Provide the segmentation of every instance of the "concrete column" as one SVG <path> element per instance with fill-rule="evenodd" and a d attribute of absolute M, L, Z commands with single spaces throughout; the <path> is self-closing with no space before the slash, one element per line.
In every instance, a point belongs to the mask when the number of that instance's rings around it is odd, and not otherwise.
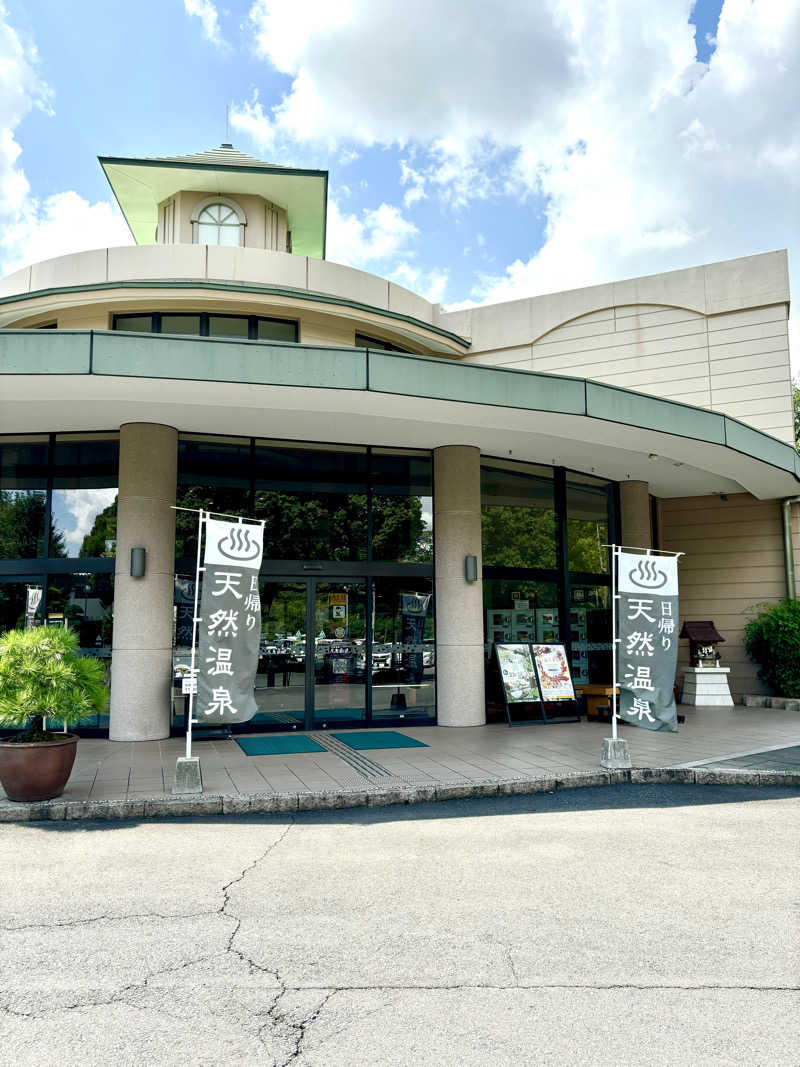
<path fill-rule="evenodd" d="M 481 546 L 480 453 L 477 447 L 454 445 L 434 449 L 434 512 L 438 725 L 458 727 L 483 725 L 485 721 L 483 614 Z M 465 581 L 464 562 L 466 555 L 475 555 L 478 561 L 478 580 L 472 584 Z"/>
<path fill-rule="evenodd" d="M 620 483 L 621 532 L 623 545 L 633 547 L 652 548 L 651 515 L 650 511 L 649 484 L 643 481 L 625 481 Z"/>
<path fill-rule="evenodd" d="M 177 431 L 158 424 L 134 423 L 121 426 L 113 641 L 111 683 L 110 740 L 125 741 L 158 740 L 169 736 L 171 699 L 175 516 L 170 506 L 176 501 L 177 455 Z M 133 546 L 146 548 L 146 576 L 138 579 L 130 577 L 130 551 Z"/>

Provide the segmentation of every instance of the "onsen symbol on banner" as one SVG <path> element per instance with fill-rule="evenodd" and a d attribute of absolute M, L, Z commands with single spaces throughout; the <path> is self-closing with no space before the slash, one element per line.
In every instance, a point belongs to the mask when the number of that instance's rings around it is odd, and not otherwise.
<path fill-rule="evenodd" d="M 233 560 L 245 562 L 257 558 L 261 549 L 246 525 L 232 527 L 227 535 L 221 538 L 218 542 L 217 547 L 220 554 L 225 557 Z"/>
<path fill-rule="evenodd" d="M 668 576 L 665 570 L 660 569 L 652 558 L 642 558 L 634 569 L 629 572 L 629 579 L 632 584 L 644 589 L 653 590 L 661 588 L 668 582 Z"/>

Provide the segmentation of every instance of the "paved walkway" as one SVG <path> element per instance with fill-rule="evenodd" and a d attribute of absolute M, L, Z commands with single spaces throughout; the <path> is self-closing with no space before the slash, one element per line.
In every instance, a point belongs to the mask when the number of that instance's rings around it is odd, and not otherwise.
<path fill-rule="evenodd" d="M 427 747 L 354 751 L 329 732 L 316 731 L 310 735 L 325 751 L 285 755 L 247 756 L 234 740 L 197 740 L 193 751 L 201 760 L 203 795 L 183 799 L 200 810 L 255 811 L 248 798 L 284 798 L 287 809 L 382 802 L 429 799 L 501 792 L 534 791 L 524 785 L 537 781 L 543 789 L 555 779 L 582 778 L 581 784 L 599 784 L 601 743 L 611 730 L 607 723 L 584 722 L 509 728 L 499 723 L 478 728 L 407 727 L 400 732 L 424 742 Z M 619 733 L 628 739 L 634 768 L 721 767 L 730 773 L 747 768 L 769 771 L 792 769 L 784 762 L 765 761 L 764 751 L 784 749 L 800 744 L 800 715 L 789 710 L 735 707 L 731 708 L 680 708 L 687 720 L 676 735 L 658 733 L 622 726 Z M 172 782 L 177 757 L 184 754 L 184 739 L 174 738 L 159 742 L 122 743 L 99 739 L 81 739 L 74 770 L 62 797 L 27 817 L 62 818 L 63 804 L 68 803 L 68 817 L 91 817 L 91 813 L 165 814 L 163 801 L 172 801 Z M 0 820 L 23 817 L 20 805 L 11 805 L 0 791 Z"/>

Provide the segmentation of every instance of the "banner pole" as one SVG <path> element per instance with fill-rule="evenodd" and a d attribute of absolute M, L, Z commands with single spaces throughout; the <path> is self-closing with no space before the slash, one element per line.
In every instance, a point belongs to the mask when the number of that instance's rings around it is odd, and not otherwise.
<path fill-rule="evenodd" d="M 613 544 L 612 549 L 612 693 L 611 698 L 612 740 L 617 741 L 617 645 L 618 641 L 617 632 L 617 570 L 619 547 Z"/>
<path fill-rule="evenodd" d="M 202 537 L 206 519 L 204 510 L 200 509 L 199 513 L 198 526 L 197 550 L 192 635 L 192 644 L 190 664 L 189 704 L 188 713 L 188 719 L 186 737 L 186 758 L 191 759 L 192 731 L 194 708 L 194 697 L 196 685 L 196 644 L 198 617 L 199 584 L 201 568 Z"/>

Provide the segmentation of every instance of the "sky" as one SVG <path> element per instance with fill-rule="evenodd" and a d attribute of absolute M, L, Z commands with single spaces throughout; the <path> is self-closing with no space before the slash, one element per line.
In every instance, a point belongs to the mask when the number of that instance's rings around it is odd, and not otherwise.
<path fill-rule="evenodd" d="M 518 298 L 788 247 L 792 290 L 800 291 L 800 0 L 536 0 L 243 0 L 140 0 L 135 4 L 114 0 L 5 0 L 0 13 L 0 273 L 61 253 L 132 242 L 95 157 L 176 155 L 213 148 L 226 139 L 226 107 L 230 108 L 230 139 L 238 149 L 274 163 L 330 170 L 328 258 L 381 274 L 451 308 Z M 800 337 L 793 316 L 793 356 L 800 369 Z"/>

